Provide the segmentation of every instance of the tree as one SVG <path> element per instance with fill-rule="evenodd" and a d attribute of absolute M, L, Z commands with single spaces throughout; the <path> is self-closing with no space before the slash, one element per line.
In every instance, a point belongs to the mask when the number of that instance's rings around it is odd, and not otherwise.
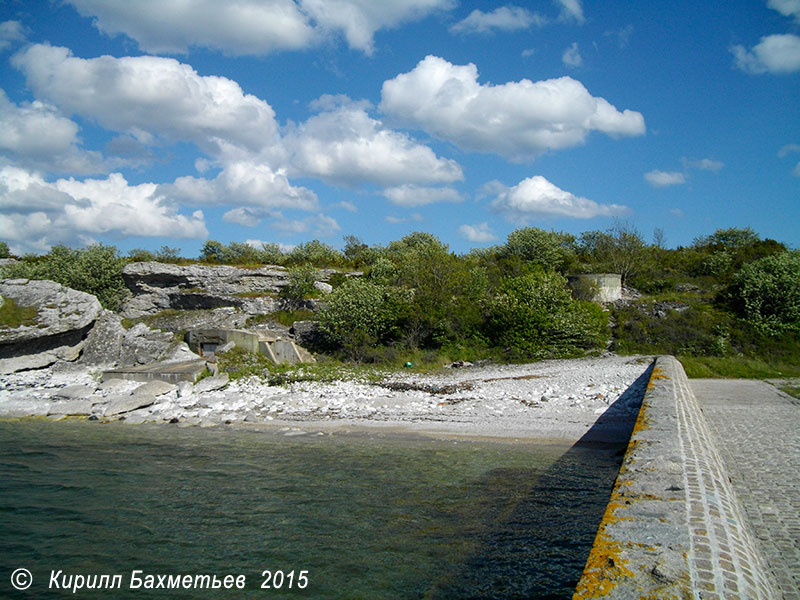
<path fill-rule="evenodd" d="M 5 241 L 0 241 L 0 258 L 9 258 L 11 255 L 8 245 Z"/>
<path fill-rule="evenodd" d="M 221 242 L 214 240 L 207 240 L 204 244 L 201 250 L 200 259 L 201 261 L 209 263 L 218 264 L 223 262 L 225 251 L 225 247 Z"/>
<path fill-rule="evenodd" d="M 576 238 L 570 234 L 561 232 L 547 231 L 538 228 L 530 227 L 517 230 L 508 235 L 506 244 L 501 250 L 501 254 L 508 256 L 513 256 L 529 262 L 562 273 L 566 273 L 574 267 L 576 256 Z"/>
<path fill-rule="evenodd" d="M 620 274 L 624 285 L 642 269 L 647 259 L 647 248 L 639 232 L 633 227 L 626 223 L 618 223 L 604 232 L 598 231 L 586 232 L 582 234 L 579 243 L 580 252 L 588 267 L 594 271 L 606 271 Z"/>
<path fill-rule="evenodd" d="M 716 250 L 732 250 L 741 248 L 758 243 L 762 240 L 759 235 L 748 226 L 747 228 L 738 228 L 718 229 L 713 234 L 696 238 L 693 242 L 694 248 L 702 248 Z"/>
<path fill-rule="evenodd" d="M 176 247 L 170 247 L 164 244 L 158 251 L 155 255 L 157 261 L 164 263 L 176 263 L 181 260 L 180 253 L 180 248 Z"/>

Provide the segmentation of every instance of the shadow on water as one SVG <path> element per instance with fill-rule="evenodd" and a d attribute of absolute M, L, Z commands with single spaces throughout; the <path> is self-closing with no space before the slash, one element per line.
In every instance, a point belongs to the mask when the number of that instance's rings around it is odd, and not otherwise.
<path fill-rule="evenodd" d="M 518 489 L 515 497 L 502 506 L 495 506 L 485 511 L 485 530 L 475 532 L 474 545 L 468 556 L 459 567 L 443 575 L 433 584 L 424 597 L 429 600 L 500 599 L 552 599 L 571 598 L 581 575 L 610 496 L 653 367 L 651 366 L 609 407 L 636 406 L 626 419 L 616 421 L 618 434 L 612 443 L 596 441 L 607 436 L 607 414 L 602 415 L 588 432 L 552 465 L 537 477 L 526 470 L 498 469 L 489 473 L 481 483 L 487 498 L 497 485 Z"/>

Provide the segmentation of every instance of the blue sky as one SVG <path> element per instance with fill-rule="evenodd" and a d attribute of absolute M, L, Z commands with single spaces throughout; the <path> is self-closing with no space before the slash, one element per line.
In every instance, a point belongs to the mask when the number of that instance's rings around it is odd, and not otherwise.
<path fill-rule="evenodd" d="M 505 4 L 460 0 L 183 0 L 4 0 L 0 5 L 0 234 L 16 253 L 45 252 L 54 244 L 113 243 L 121 249 L 175 247 L 194 257 L 206 239 L 296 244 L 316 238 L 341 248 L 343 235 L 353 234 L 370 244 L 383 244 L 418 229 L 434 233 L 458 252 L 503 242 L 508 233 L 525 225 L 573 233 L 608 228 L 621 221 L 636 227 L 648 241 L 659 227 L 669 246 L 685 245 L 719 228 L 750 226 L 764 236 L 800 248 L 800 0 L 630 2 L 575 0 L 545 0 Z"/>

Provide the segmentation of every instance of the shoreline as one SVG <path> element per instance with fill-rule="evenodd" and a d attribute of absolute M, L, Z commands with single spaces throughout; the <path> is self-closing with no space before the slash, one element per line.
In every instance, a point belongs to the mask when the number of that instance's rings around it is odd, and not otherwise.
<path fill-rule="evenodd" d="M 345 380 L 329 383 L 303 382 L 273 387 L 253 378 L 206 386 L 173 385 L 162 382 L 140 383 L 120 379 L 98 384 L 88 369 L 72 369 L 24 372 L 7 377 L 0 384 L 0 419 L 35 416 L 58 420 L 73 415 L 102 422 L 121 421 L 128 424 L 155 423 L 205 427 L 228 427 L 251 431 L 273 431 L 288 436 L 315 434 L 411 435 L 439 439 L 469 439 L 521 443 L 627 443 L 644 391 L 652 357 L 607 355 L 603 357 L 553 360 L 515 365 L 492 365 L 447 369 L 431 374 L 398 372 L 379 384 Z M 122 412 L 107 414 L 127 406 Z"/>

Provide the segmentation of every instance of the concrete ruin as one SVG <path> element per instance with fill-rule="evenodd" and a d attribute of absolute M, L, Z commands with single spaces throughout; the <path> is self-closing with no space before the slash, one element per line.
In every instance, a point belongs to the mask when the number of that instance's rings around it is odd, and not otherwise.
<path fill-rule="evenodd" d="M 572 276 L 568 278 L 569 285 L 576 297 L 602 303 L 609 303 L 621 299 L 622 295 L 621 275 L 612 273 L 603 273 L 599 274 L 581 274 Z"/>
<path fill-rule="evenodd" d="M 201 356 L 208 358 L 215 355 L 219 348 L 231 343 L 247 351 L 264 355 L 276 364 L 292 364 L 316 362 L 310 352 L 294 343 L 291 339 L 281 337 L 271 333 L 262 331 L 252 331 L 240 329 L 215 329 L 196 329 L 188 331 L 184 338 L 191 350 Z"/>

